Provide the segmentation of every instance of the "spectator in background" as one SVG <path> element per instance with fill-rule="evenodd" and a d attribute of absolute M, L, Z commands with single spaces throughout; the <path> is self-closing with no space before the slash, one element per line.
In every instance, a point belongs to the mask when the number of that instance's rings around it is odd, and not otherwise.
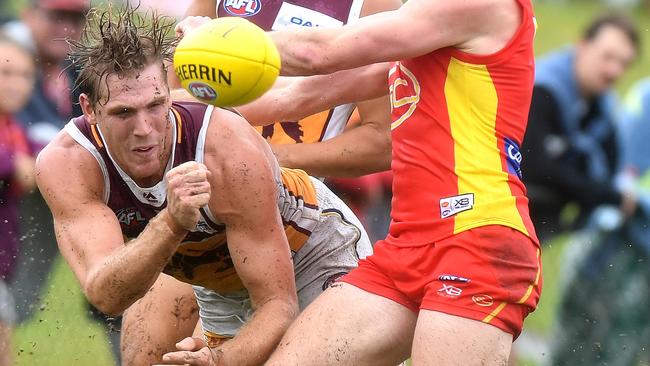
<path fill-rule="evenodd" d="M 591 318 L 602 317 L 593 325 L 587 324 L 586 331 L 592 334 L 602 330 L 598 335 L 602 344 L 597 355 L 599 361 L 614 366 L 650 364 L 650 274 L 648 263 L 650 257 L 650 145 L 650 78 L 645 78 L 632 87 L 625 100 L 621 113 L 619 132 L 622 149 L 622 167 L 619 178 L 620 184 L 635 192 L 638 199 L 638 210 L 613 237 L 612 243 L 605 243 L 600 251 L 608 255 L 599 255 L 608 259 L 606 263 L 600 263 L 600 276 L 607 279 L 596 278 L 606 286 L 601 286 L 593 306 L 584 313 Z M 592 310 L 601 310 L 600 315 Z M 603 314 L 608 321 L 602 321 Z M 606 323 L 604 327 L 597 323 Z"/>
<path fill-rule="evenodd" d="M 637 55 L 639 46 L 639 36 L 635 25 L 623 15 L 606 15 L 597 19 L 589 25 L 582 40 L 575 46 L 566 48 L 537 60 L 536 78 L 526 135 L 523 148 L 525 158 L 522 163 L 523 176 L 529 193 L 531 216 L 542 241 L 564 229 L 559 221 L 561 210 L 570 202 L 576 202 L 580 209 L 574 228 L 583 225 L 595 207 L 602 204 L 616 205 L 629 216 L 636 208 L 635 196 L 616 187 L 613 179 L 618 157 L 614 118 L 616 103 L 611 87 L 631 65 Z"/>
<path fill-rule="evenodd" d="M 15 265 L 19 243 L 19 235 L 18 202 L 22 194 L 35 187 L 34 171 L 34 161 L 31 147 L 22 129 L 13 115 L 27 102 L 33 89 L 35 74 L 35 68 L 32 55 L 25 49 L 16 43 L 0 35 L 0 95 L 0 365 L 12 365 L 12 352 L 10 343 L 12 327 L 16 320 L 13 298 L 5 285 L 11 276 Z"/>
<path fill-rule="evenodd" d="M 609 232 L 602 231 L 596 236 L 595 245 L 578 273 L 578 279 L 572 283 L 567 292 L 575 301 L 565 300 L 565 304 L 581 306 L 572 310 L 569 329 L 563 328 L 553 353 L 553 365 L 597 365 L 622 366 L 647 364 L 650 360 L 650 315 L 648 311 L 650 303 L 650 268 L 648 262 L 650 254 L 650 158 L 648 142 L 650 138 L 650 80 L 644 80 L 633 87 L 622 109 L 618 126 L 623 167 L 616 180 L 628 190 L 634 191 L 638 201 L 638 208 L 633 216 L 624 221 L 623 225 Z"/>
<path fill-rule="evenodd" d="M 73 83 L 77 75 L 76 70 L 68 67 L 67 55 L 70 49 L 65 39 L 79 39 L 85 22 L 85 15 L 90 9 L 90 0 L 30 0 L 29 6 L 22 11 L 20 20 L 7 23 L 3 28 L 8 36 L 30 48 L 35 55 L 36 65 L 36 81 L 34 92 L 26 105 L 17 115 L 18 119 L 24 126 L 30 139 L 40 146 L 45 146 L 71 118 L 83 114 L 77 103 L 79 94 L 73 90 Z M 22 199 L 20 210 L 22 230 L 25 235 L 21 245 L 16 274 L 10 284 L 11 290 L 16 300 L 16 308 L 18 315 L 18 322 L 23 322 L 32 316 L 35 309 L 39 308 L 43 287 L 47 282 L 54 262 L 58 255 L 50 211 L 38 192 L 33 192 Z M 112 331 L 119 328 L 119 324 L 113 324 L 91 307 L 92 315 L 107 325 L 114 355 L 119 359 L 119 333 Z"/>
<path fill-rule="evenodd" d="M 647 310 L 650 304 L 650 269 L 648 265 L 650 253 L 650 159 L 648 143 L 650 136 L 650 80 L 644 80 L 633 87 L 621 111 L 617 130 L 620 140 L 622 168 L 617 177 L 617 183 L 637 196 L 638 208 L 633 215 L 611 230 L 600 230 L 591 236 L 593 243 L 577 273 L 577 279 L 570 283 L 564 303 L 565 314 L 561 322 L 565 325 L 557 336 L 553 351 L 553 365 L 597 365 L 620 366 L 648 364 L 650 360 L 650 315 Z"/>
<path fill-rule="evenodd" d="M 573 245 L 568 249 L 573 255 L 564 259 L 573 272 L 562 273 L 564 291 L 560 302 L 556 329 L 552 345 L 553 365 L 580 365 L 613 364 L 604 361 L 599 349 L 608 338 L 610 317 L 602 312 L 608 302 L 614 304 L 612 293 L 621 288 L 626 280 L 607 268 L 613 259 L 624 259 L 613 253 L 624 248 L 625 238 L 620 231 L 610 231 L 625 219 L 631 219 L 637 210 L 637 197 L 630 185 L 620 185 L 616 177 L 621 157 L 617 120 L 618 104 L 612 86 L 632 64 L 639 52 L 639 36 L 637 28 L 627 17 L 619 14 L 607 14 L 596 19 L 588 26 L 583 37 L 576 46 L 563 49 L 538 60 L 528 128 L 524 141 L 523 175 L 529 192 L 531 215 L 542 241 L 547 241 L 555 235 L 570 229 L 581 229 L 593 239 L 593 247 Z M 576 219 L 569 226 L 561 222 L 562 210 L 572 201 L 579 209 Z M 618 280 L 620 286 L 609 286 Z"/>
<path fill-rule="evenodd" d="M 67 69 L 68 64 L 66 60 L 69 49 L 66 38 L 78 39 L 81 30 L 85 22 L 85 14 L 90 8 L 90 0 L 32 0 L 31 6 L 23 11 L 21 20 L 8 23 L 4 27 L 8 35 L 32 49 L 36 55 L 37 67 L 37 81 L 33 96 L 28 103 L 18 115 L 28 129 L 29 134 L 34 136 L 44 143 L 48 142 L 65 124 L 71 117 L 79 115 L 81 111 L 75 103 L 77 99 L 71 93 L 73 82 L 76 77 L 75 70 Z"/>

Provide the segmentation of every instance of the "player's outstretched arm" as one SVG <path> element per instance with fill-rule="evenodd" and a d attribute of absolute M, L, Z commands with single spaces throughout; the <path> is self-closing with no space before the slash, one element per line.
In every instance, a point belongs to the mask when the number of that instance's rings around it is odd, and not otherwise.
<path fill-rule="evenodd" d="M 269 91 L 253 102 L 236 108 L 238 112 L 242 114 L 250 124 L 255 126 L 268 125 L 280 121 L 295 121 L 339 105 L 372 99 L 388 94 L 388 89 L 386 80 L 390 66 L 390 63 L 380 63 L 349 70 L 340 71 L 332 74 L 307 77 L 280 77 L 274 86 Z"/>
<path fill-rule="evenodd" d="M 483 0 L 449 1 L 409 0 L 398 10 L 371 15 L 353 23 L 340 28 L 321 28 L 293 30 L 284 30 L 270 33 L 280 52 L 283 75 L 302 75 L 325 74 L 379 62 L 394 61 L 416 57 L 444 47 L 453 46 L 476 53 L 490 53 L 498 50 L 507 42 L 512 34 L 512 21 L 516 28 L 519 23 L 516 10 L 518 5 L 512 0 Z M 499 24 L 503 30 L 492 32 Z"/>
<path fill-rule="evenodd" d="M 217 365 L 260 365 L 267 359 L 298 312 L 298 304 L 291 255 L 277 204 L 277 191 L 272 168 L 273 156 L 266 143 L 242 118 L 231 112 L 215 109 L 208 132 L 205 157 L 205 164 L 214 173 L 210 180 L 214 190 L 209 209 L 225 224 L 229 251 L 238 275 L 247 289 L 255 312 L 252 318 L 243 326 L 235 337 L 212 351 L 213 363 Z M 195 353 L 187 352 L 176 352 L 163 357 L 164 362 L 189 363 L 204 350 Z"/>
<path fill-rule="evenodd" d="M 139 237 L 125 244 L 117 217 L 104 202 L 103 177 L 96 160 L 63 131 L 39 156 L 36 168 L 38 185 L 53 214 L 56 236 L 61 253 L 74 272 L 88 300 L 104 313 L 111 315 L 119 314 L 146 293 L 154 282 L 186 233 L 174 220 L 167 209 L 152 219 Z"/>
<path fill-rule="evenodd" d="M 388 93 L 386 78 L 390 67 L 390 63 L 381 63 L 361 67 L 350 70 L 344 70 L 327 75 L 317 76 L 309 78 L 284 78 L 280 77 L 272 89 L 257 100 L 247 105 L 237 108 L 240 113 L 254 126 L 271 124 L 280 121 L 296 121 L 313 114 L 344 104 L 374 99 L 384 95 Z M 364 17 L 373 14 L 398 9 L 402 4 L 401 0 L 365 0 L 363 4 L 360 16 Z"/>
<path fill-rule="evenodd" d="M 389 100 L 387 96 L 372 100 L 357 104 L 361 120 L 361 125 L 349 129 L 340 135 L 325 141 L 309 144 L 299 144 L 273 145 L 272 148 L 281 166 L 302 169 L 315 176 L 336 177 L 356 177 L 390 169 L 391 157 L 391 144 L 390 127 L 391 121 Z"/>
<path fill-rule="evenodd" d="M 256 126 L 268 125 L 281 121 L 295 121 L 339 105 L 372 99 L 388 94 L 386 79 L 390 67 L 390 63 L 380 63 L 366 66 L 351 70 L 344 70 L 332 74 L 307 77 L 279 77 L 271 89 L 259 98 L 250 103 L 235 108 L 251 125 Z M 183 89 L 172 89 L 171 98 L 175 101 L 199 101 Z"/>

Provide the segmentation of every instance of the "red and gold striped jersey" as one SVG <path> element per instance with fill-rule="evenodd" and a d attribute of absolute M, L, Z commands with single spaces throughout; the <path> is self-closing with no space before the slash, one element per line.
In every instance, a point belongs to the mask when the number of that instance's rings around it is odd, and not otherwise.
<path fill-rule="evenodd" d="M 396 63 L 390 72 L 389 85 L 391 91 L 393 152 L 392 169 L 394 173 L 391 224 L 387 241 L 397 245 L 416 245 L 434 242 L 469 229 L 487 225 L 501 225 L 513 228 L 536 240 L 536 235 L 529 216 L 526 190 L 521 180 L 520 164 L 522 157 L 520 149 L 526 127 L 534 79 L 533 41 L 536 25 L 530 0 L 517 0 L 522 9 L 522 23 L 510 41 L 502 50 L 490 55 L 472 55 L 451 47 L 436 50 L 428 54 Z"/>

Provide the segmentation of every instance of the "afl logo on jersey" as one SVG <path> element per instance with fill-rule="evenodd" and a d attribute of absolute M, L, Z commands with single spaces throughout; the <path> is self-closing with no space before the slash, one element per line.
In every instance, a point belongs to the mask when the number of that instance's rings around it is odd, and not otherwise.
<path fill-rule="evenodd" d="M 260 0 L 224 0 L 223 5 L 225 11 L 231 15 L 239 17 L 248 17 L 252 16 L 260 12 L 262 6 Z"/>

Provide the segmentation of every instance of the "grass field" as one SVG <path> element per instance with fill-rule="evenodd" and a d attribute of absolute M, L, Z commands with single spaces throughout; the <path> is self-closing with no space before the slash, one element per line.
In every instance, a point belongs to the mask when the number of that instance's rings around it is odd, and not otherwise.
<path fill-rule="evenodd" d="M 102 328 L 88 320 L 79 287 L 72 274 L 62 261 L 59 261 L 46 288 L 47 292 L 44 297 L 42 305 L 33 320 L 17 328 L 14 339 L 15 345 L 16 364 L 21 366 L 42 365 L 86 365 L 107 366 L 114 365 Z M 536 50 L 539 55 L 559 46 L 570 43 L 579 38 L 580 32 L 592 16 L 602 11 L 601 7 L 594 5 L 594 1 L 583 1 L 562 5 L 544 2 L 535 6 L 539 25 L 536 43 Z M 551 327 L 557 302 L 559 258 L 564 250 L 563 240 L 559 240 L 553 245 L 546 247 L 543 254 L 544 272 L 544 292 L 539 310 L 526 321 L 527 327 L 541 334 L 547 334 Z M 637 11 L 634 15 L 641 27 L 645 53 L 619 85 L 617 90 L 624 91 L 636 80 L 648 74 L 650 46 L 650 16 L 647 11 Z M 535 365 L 524 355 L 520 355 L 523 365 Z"/>
<path fill-rule="evenodd" d="M 85 304 L 78 283 L 64 261 L 60 257 L 55 266 L 50 281 L 46 286 L 42 304 L 31 321 L 17 328 L 15 335 L 15 355 L 16 365 L 25 366 L 40 365 L 44 366 L 85 365 L 107 366 L 114 365 L 104 332 L 102 327 L 89 321 Z"/>

